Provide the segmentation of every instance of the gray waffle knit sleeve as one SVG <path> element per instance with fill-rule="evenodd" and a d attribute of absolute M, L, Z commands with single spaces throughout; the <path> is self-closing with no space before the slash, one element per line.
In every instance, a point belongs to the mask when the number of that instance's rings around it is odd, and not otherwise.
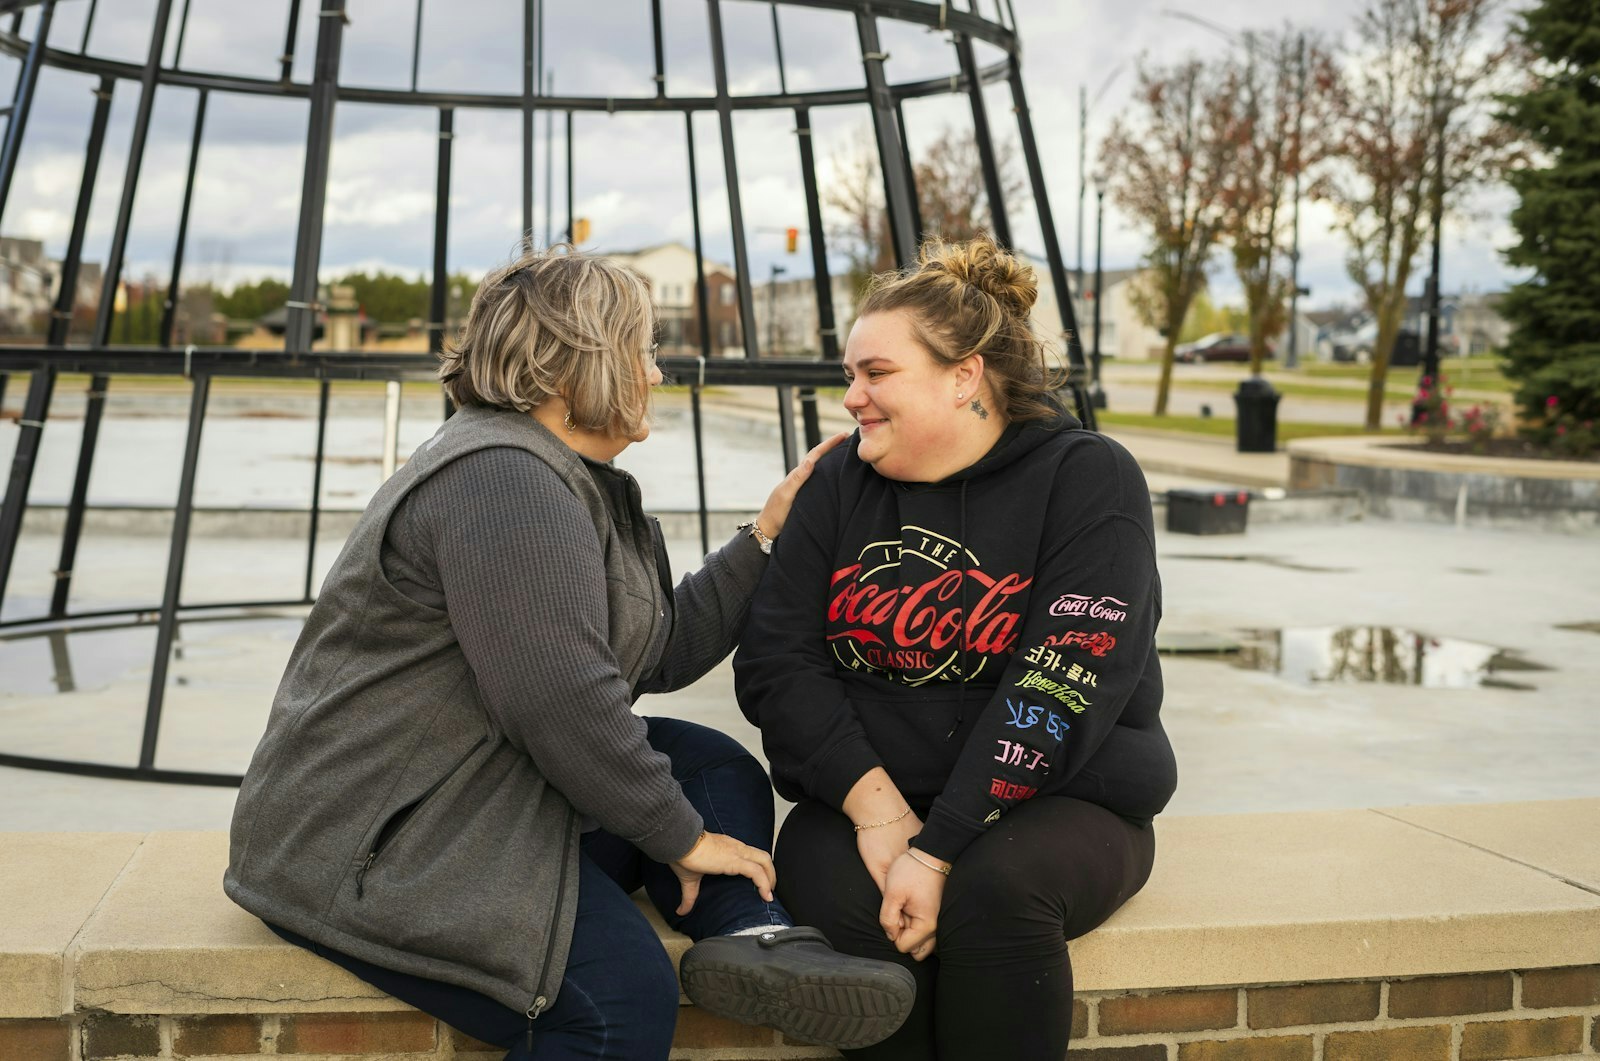
<path fill-rule="evenodd" d="M 726 657 L 736 647 L 747 619 L 754 591 L 766 567 L 767 557 L 749 534 L 741 531 L 721 548 L 707 555 L 701 567 L 681 580 L 674 591 L 674 620 L 671 637 L 656 670 L 639 682 L 638 693 L 668 692 L 690 685 Z"/>
<path fill-rule="evenodd" d="M 414 490 L 391 520 L 385 551 L 398 553 L 409 582 L 438 589 L 492 720 L 581 813 L 659 862 L 679 858 L 691 847 L 704 824 L 671 775 L 668 759 L 647 745 L 645 723 L 631 712 L 631 694 L 610 646 L 605 565 L 592 519 L 558 475 L 533 455 L 519 449 L 493 448 L 470 453 L 436 472 Z M 384 570 L 397 571 L 396 559 L 389 559 Z"/>

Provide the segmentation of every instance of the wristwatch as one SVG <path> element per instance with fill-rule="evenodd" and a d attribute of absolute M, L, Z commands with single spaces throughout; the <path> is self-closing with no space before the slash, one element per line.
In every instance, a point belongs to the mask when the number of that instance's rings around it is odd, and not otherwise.
<path fill-rule="evenodd" d="M 763 532 L 756 521 L 752 520 L 741 524 L 736 528 L 741 531 L 747 531 L 751 537 L 755 538 L 761 551 L 765 554 L 770 556 L 775 541 Z"/>

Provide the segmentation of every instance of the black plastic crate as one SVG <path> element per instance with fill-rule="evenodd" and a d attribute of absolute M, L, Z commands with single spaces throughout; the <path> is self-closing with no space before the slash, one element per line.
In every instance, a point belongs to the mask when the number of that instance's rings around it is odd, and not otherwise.
<path fill-rule="evenodd" d="M 1166 529 L 1171 532 L 1201 535 L 1245 533 L 1250 495 L 1248 491 L 1211 491 L 1188 489 L 1171 489 L 1166 492 Z"/>

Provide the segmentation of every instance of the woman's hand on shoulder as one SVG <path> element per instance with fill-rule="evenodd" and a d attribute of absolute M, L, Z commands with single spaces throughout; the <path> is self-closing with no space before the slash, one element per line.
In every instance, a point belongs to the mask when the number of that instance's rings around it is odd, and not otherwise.
<path fill-rule="evenodd" d="M 764 534 L 770 538 L 777 538 L 787 521 L 792 504 L 800 488 L 808 479 L 821 457 L 849 437 L 849 433 L 839 433 L 825 440 L 810 450 L 794 469 L 777 484 L 757 517 L 757 523 Z"/>
<path fill-rule="evenodd" d="M 698 896 L 701 879 L 706 875 L 741 875 L 750 879 L 764 900 L 773 903 L 776 877 L 771 857 L 767 852 L 750 846 L 726 834 L 704 832 L 687 854 L 668 865 L 680 881 L 682 900 L 676 912 L 681 916 L 690 912 Z"/>

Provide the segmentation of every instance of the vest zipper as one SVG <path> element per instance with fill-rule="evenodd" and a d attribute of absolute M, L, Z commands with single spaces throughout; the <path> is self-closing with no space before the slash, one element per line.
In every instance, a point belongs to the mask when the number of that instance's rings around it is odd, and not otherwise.
<path fill-rule="evenodd" d="M 534 1022 L 548 1005 L 545 992 L 556 939 L 555 931 L 551 931 L 548 939 L 538 992 L 526 1014 L 528 1018 L 527 1039 L 527 1051 L 532 1054 L 534 1042 Z M 574 812 L 570 804 L 567 809 L 561 858 L 562 860 L 555 905 L 555 909 L 559 912 L 567 881 L 567 873 L 572 833 Z"/>
<path fill-rule="evenodd" d="M 467 761 L 488 739 L 481 736 L 476 743 L 452 765 L 446 773 L 435 782 L 416 799 L 396 810 L 380 828 L 356 875 L 355 882 L 356 896 L 359 900 L 364 897 L 364 877 L 380 855 L 415 814 Z"/>

